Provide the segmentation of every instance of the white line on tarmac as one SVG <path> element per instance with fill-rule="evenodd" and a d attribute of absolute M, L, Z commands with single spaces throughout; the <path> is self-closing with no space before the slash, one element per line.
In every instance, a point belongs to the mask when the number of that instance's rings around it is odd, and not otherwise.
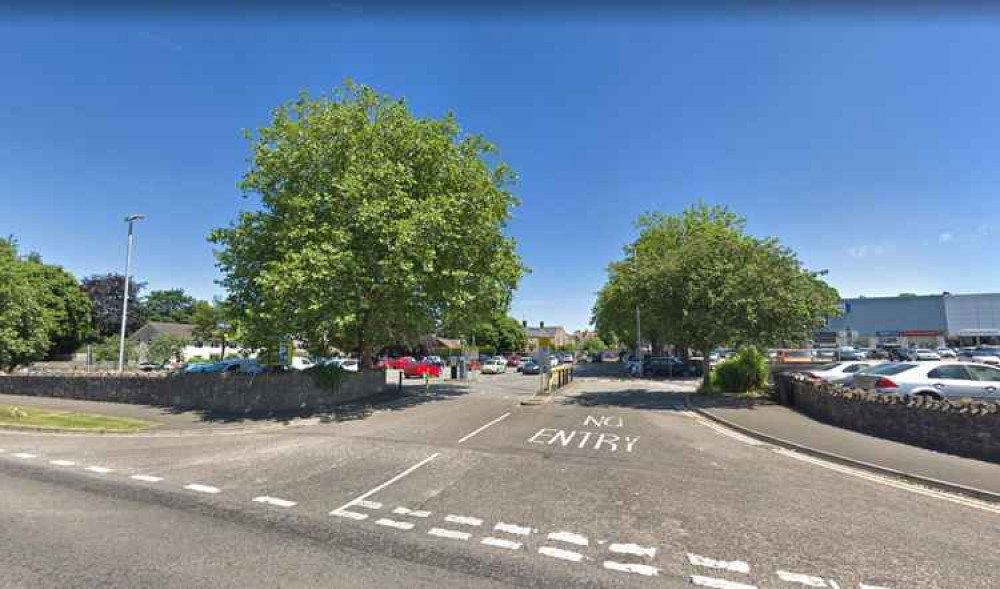
<path fill-rule="evenodd" d="M 445 517 L 445 521 L 464 525 L 475 526 L 482 526 L 483 520 L 479 518 L 449 514 Z"/>
<path fill-rule="evenodd" d="M 622 563 L 614 561 L 604 561 L 604 568 L 611 570 L 638 574 L 646 576 L 657 576 L 660 571 L 655 567 L 649 565 L 626 563 Z"/>
<path fill-rule="evenodd" d="M 382 508 L 383 504 L 379 502 L 363 500 L 359 500 L 355 502 L 356 506 L 366 507 L 365 508 L 377 510 Z"/>
<path fill-rule="evenodd" d="M 862 583 L 859 585 L 859 589 L 888 589 L 890 588 L 879 586 L 873 586 Z"/>
<path fill-rule="evenodd" d="M 978 500 L 923 487 L 877 475 L 869 472 L 821 460 L 796 452 L 782 448 L 776 448 L 772 451 L 778 454 L 842 473 L 861 478 L 884 485 L 938 499 L 993 513 L 1000 514 L 1000 507 Z"/>
<path fill-rule="evenodd" d="M 609 551 L 622 554 L 630 554 L 639 556 L 654 557 L 657 550 L 655 547 L 645 547 L 635 544 L 630 544 L 614 543 L 609 546 Z"/>
<path fill-rule="evenodd" d="M 401 515 L 406 515 L 414 517 L 425 518 L 429 517 L 432 513 L 430 511 L 422 510 L 412 510 L 405 507 L 399 506 L 401 507 L 396 507 L 393 511 L 394 514 Z"/>
<path fill-rule="evenodd" d="M 465 541 L 471 537 L 471 533 L 439 528 L 433 528 L 427 532 L 430 535 L 445 538 L 461 540 Z"/>
<path fill-rule="evenodd" d="M 777 573 L 778 577 L 784 581 L 812 587 L 817 587 L 822 588 L 829 587 L 823 578 L 809 575 L 778 570 Z"/>
<path fill-rule="evenodd" d="M 561 531 L 547 534 L 548 539 L 565 542 L 582 546 L 588 546 L 589 542 L 587 537 L 579 534 L 565 531 Z"/>
<path fill-rule="evenodd" d="M 387 518 L 383 518 L 376 521 L 375 524 L 397 529 L 404 530 L 409 530 L 413 528 L 414 524 L 410 522 L 404 522 L 393 520 Z"/>
<path fill-rule="evenodd" d="M 285 500 L 280 498 L 265 496 L 254 497 L 253 502 L 268 504 L 279 507 L 288 508 L 293 507 L 298 504 L 293 501 Z"/>
<path fill-rule="evenodd" d="M 431 461 L 438 457 L 441 453 L 435 453 L 400 473 L 394 477 L 372 489 L 367 492 L 332 511 L 330 515 L 337 515 L 337 512 L 345 509 L 355 504 L 364 500 L 406 476 Z"/>
<path fill-rule="evenodd" d="M 482 538 L 481 544 L 514 550 L 520 549 L 522 545 L 521 543 L 500 538 L 488 537 Z"/>
<path fill-rule="evenodd" d="M 764 444 L 761 441 L 742 434 L 720 425 L 693 412 L 688 412 L 688 415 L 692 417 L 699 423 L 733 439 L 752 446 L 760 446 Z"/>
<path fill-rule="evenodd" d="M 134 475 L 129 478 L 136 480 L 145 482 L 154 483 L 162 481 L 164 478 L 155 476 L 147 475 Z"/>
<path fill-rule="evenodd" d="M 25 459 L 33 459 L 37 457 L 36 455 L 28 453 L 21 452 L 13 454 L 14 457 Z"/>
<path fill-rule="evenodd" d="M 476 435 L 482 431 L 504 419 L 509 416 L 512 412 L 508 412 L 491 421 L 477 429 L 471 432 L 458 440 L 458 443 L 462 443 L 466 441 Z"/>
<path fill-rule="evenodd" d="M 538 552 L 543 555 L 564 560 L 575 562 L 579 562 L 583 559 L 583 555 L 577 552 L 570 551 L 551 547 L 544 546 L 539 548 Z"/>
<path fill-rule="evenodd" d="M 331 512 L 330 515 L 338 516 L 356 520 L 363 520 L 368 518 L 368 514 L 347 511 L 342 508 Z"/>
<path fill-rule="evenodd" d="M 519 535 L 529 535 L 532 531 L 531 527 L 520 526 L 513 524 L 509 524 L 501 522 L 494 525 L 494 530 Z"/>
<path fill-rule="evenodd" d="M 693 575 L 690 578 L 691 582 L 696 585 L 708 587 L 715 589 L 757 589 L 756 586 L 743 584 L 716 578 Z"/>
<path fill-rule="evenodd" d="M 735 572 L 748 574 L 750 570 L 748 563 L 739 560 L 731 561 L 718 560 L 690 553 L 687 556 L 689 561 L 692 565 Z"/>
<path fill-rule="evenodd" d="M 66 460 L 50 460 L 50 464 L 57 466 L 61 466 L 65 467 L 70 466 L 75 466 L 77 462 Z"/>
<path fill-rule="evenodd" d="M 114 471 L 109 468 L 98 466 L 90 466 L 85 468 L 85 470 L 101 474 L 106 474 Z"/>
<path fill-rule="evenodd" d="M 183 488 L 190 490 L 203 493 L 212 494 L 217 494 L 221 492 L 218 488 L 212 486 L 200 484 L 188 484 Z"/>

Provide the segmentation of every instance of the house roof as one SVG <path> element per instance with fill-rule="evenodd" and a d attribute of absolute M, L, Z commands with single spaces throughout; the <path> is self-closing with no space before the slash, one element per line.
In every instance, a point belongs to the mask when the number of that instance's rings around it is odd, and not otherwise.
<path fill-rule="evenodd" d="M 550 338 L 555 337 L 559 331 L 566 332 L 561 326 L 553 326 L 551 327 L 526 327 L 526 333 L 529 338 Z"/>
<path fill-rule="evenodd" d="M 187 324 L 168 322 L 162 322 L 150 321 L 130 336 L 129 339 L 135 341 L 144 341 L 148 342 L 158 336 L 165 335 L 187 338 L 191 338 L 195 326 L 191 324 Z"/>

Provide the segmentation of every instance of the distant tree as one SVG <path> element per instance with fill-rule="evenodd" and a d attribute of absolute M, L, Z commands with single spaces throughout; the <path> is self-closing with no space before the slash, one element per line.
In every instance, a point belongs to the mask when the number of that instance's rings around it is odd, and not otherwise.
<path fill-rule="evenodd" d="M 105 274 L 86 277 L 81 282 L 81 288 L 91 300 L 93 324 L 99 336 L 107 337 L 119 334 L 121 327 L 121 319 L 123 302 L 124 276 L 120 274 Z M 130 280 L 129 285 L 129 306 L 126 327 L 126 333 L 132 333 L 142 325 L 141 307 L 139 294 L 146 284 Z"/>
<path fill-rule="evenodd" d="M 51 346 L 49 335 L 52 330 L 53 322 L 49 313 L 47 313 L 35 290 L 36 285 L 28 265 L 19 259 L 13 238 L 0 239 L 0 371 L 9 371 L 42 358 Z"/>
<path fill-rule="evenodd" d="M 196 300 L 185 293 L 183 289 L 153 290 L 141 300 L 141 314 L 143 319 L 147 321 L 158 321 L 182 323 L 190 323 L 192 319 L 192 311 Z"/>
<path fill-rule="evenodd" d="M 411 343 L 454 318 L 489 317 L 505 309 L 524 269 L 504 228 L 517 199 L 507 190 L 515 175 L 497 159 L 494 146 L 479 136 L 464 134 L 451 114 L 439 119 L 417 118 L 403 101 L 380 95 L 370 88 L 349 84 L 332 97 L 312 99 L 306 95 L 274 110 L 270 126 L 258 130 L 253 140 L 251 167 L 240 184 L 246 194 L 260 197 L 261 206 L 242 214 L 234 225 L 214 231 L 209 238 L 222 248 L 216 253 L 232 303 L 242 343 L 264 348 L 292 338 L 304 342 L 311 351 L 319 353 L 331 347 L 359 350 L 363 367 L 371 366 L 374 351 L 388 345 Z"/>
<path fill-rule="evenodd" d="M 31 282 L 34 295 L 45 311 L 51 321 L 49 336 L 50 346 L 46 353 L 49 358 L 71 354 L 82 346 L 94 333 L 92 325 L 92 304 L 75 277 L 60 266 L 45 264 L 40 255 L 32 253 L 24 259 L 25 269 Z"/>
<path fill-rule="evenodd" d="M 580 349 L 584 352 L 590 354 L 599 353 L 608 349 L 608 345 L 599 337 L 591 337 L 584 340 L 580 345 Z"/>
<path fill-rule="evenodd" d="M 165 334 L 156 337 L 152 339 L 147 350 L 147 357 L 152 362 L 162 364 L 174 360 L 181 362 L 184 349 L 191 341 L 187 338 Z"/>
<path fill-rule="evenodd" d="M 119 358 L 120 340 L 120 336 L 109 336 L 96 342 L 92 349 L 93 356 L 95 361 L 106 362 L 117 362 Z M 125 341 L 125 358 L 126 362 L 134 362 L 138 360 L 139 354 L 138 347 L 127 338 Z"/>

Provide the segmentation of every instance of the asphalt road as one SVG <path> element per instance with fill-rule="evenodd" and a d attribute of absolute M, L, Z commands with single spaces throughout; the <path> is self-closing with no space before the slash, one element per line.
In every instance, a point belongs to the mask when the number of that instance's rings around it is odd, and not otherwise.
<path fill-rule="evenodd" d="M 570 390 L 539 406 L 520 406 L 537 386 L 536 376 L 496 375 L 469 386 L 406 384 L 408 395 L 376 405 L 347 407 L 331 422 L 310 421 L 197 435 L 187 432 L 104 437 L 0 432 L 0 587 L 493 587 L 714 587 L 997 588 L 1000 509 L 808 461 L 716 428 L 684 410 L 681 395 L 691 384 L 630 381 L 600 374 L 604 367 L 586 367 Z"/>

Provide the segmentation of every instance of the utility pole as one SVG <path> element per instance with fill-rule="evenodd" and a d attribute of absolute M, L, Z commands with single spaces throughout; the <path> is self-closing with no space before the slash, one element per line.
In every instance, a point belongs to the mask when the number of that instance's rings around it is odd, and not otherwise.
<path fill-rule="evenodd" d="M 638 363 L 638 374 L 641 378 L 643 370 L 641 340 L 640 321 L 640 308 L 637 302 L 635 311 L 636 321 L 636 354 L 635 356 Z"/>
<path fill-rule="evenodd" d="M 128 224 L 127 264 L 124 279 L 123 302 L 122 318 L 121 322 L 118 373 L 124 372 L 125 356 L 125 342 L 129 293 L 129 279 L 131 270 L 131 266 L 133 247 L 133 222 L 143 219 L 145 215 L 137 214 L 133 214 L 126 217 L 125 220 Z"/>

